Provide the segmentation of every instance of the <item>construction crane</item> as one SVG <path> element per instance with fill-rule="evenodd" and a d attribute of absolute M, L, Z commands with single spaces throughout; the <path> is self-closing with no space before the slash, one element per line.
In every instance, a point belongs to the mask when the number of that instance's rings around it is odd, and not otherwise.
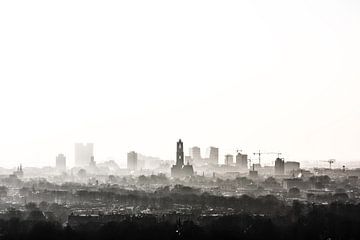
<path fill-rule="evenodd" d="M 326 162 L 329 163 L 329 168 L 331 169 L 333 162 L 334 164 L 336 160 L 334 159 L 330 159 L 322 162 Z"/>
<path fill-rule="evenodd" d="M 266 154 L 277 154 L 277 155 L 279 159 L 281 154 L 282 156 L 282 153 L 276 152 L 261 152 L 259 149 L 259 152 L 252 153 L 255 155 L 258 155 L 259 165 L 261 161 L 261 155 Z"/>
<path fill-rule="evenodd" d="M 258 153 L 253 153 L 253 155 L 258 155 L 259 163 L 260 165 L 261 160 L 261 156 L 262 154 L 260 150 L 259 151 Z"/>

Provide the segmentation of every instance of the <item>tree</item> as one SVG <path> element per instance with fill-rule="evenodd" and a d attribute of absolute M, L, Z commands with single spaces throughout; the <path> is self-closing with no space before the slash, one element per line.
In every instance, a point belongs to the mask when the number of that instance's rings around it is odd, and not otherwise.
<path fill-rule="evenodd" d="M 25 205 L 25 209 L 28 211 L 31 211 L 38 210 L 37 204 L 33 202 L 30 202 Z"/>

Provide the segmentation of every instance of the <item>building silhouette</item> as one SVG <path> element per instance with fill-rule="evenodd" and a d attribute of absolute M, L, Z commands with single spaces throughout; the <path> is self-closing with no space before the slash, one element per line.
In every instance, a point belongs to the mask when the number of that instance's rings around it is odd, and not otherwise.
<path fill-rule="evenodd" d="M 275 161 L 275 175 L 284 175 L 285 164 L 284 163 L 284 159 L 280 158 L 277 158 Z"/>
<path fill-rule="evenodd" d="M 228 154 L 226 155 L 225 156 L 225 165 L 229 166 L 233 164 L 233 155 L 229 154 Z"/>
<path fill-rule="evenodd" d="M 286 174 L 290 174 L 295 171 L 298 171 L 300 168 L 300 162 L 291 161 L 287 161 L 286 163 L 285 161 L 285 167 L 284 165 L 285 171 Z"/>
<path fill-rule="evenodd" d="M 177 142 L 176 159 L 176 164 L 172 166 L 171 171 L 171 176 L 176 178 L 179 177 L 185 177 L 194 175 L 193 166 L 189 164 L 189 161 L 185 166 L 184 161 L 184 152 L 183 143 L 180 138 L 180 140 Z"/>
<path fill-rule="evenodd" d="M 138 161 L 138 154 L 134 151 L 132 151 L 127 154 L 127 169 L 131 171 L 133 171 L 137 169 Z"/>
<path fill-rule="evenodd" d="M 260 164 L 252 164 L 251 169 L 249 171 L 249 177 L 253 179 L 257 178 L 258 176 L 258 171 L 256 170 L 256 166 L 254 165 L 259 165 L 260 167 Z"/>
<path fill-rule="evenodd" d="M 23 171 L 22 165 L 21 164 L 17 167 L 16 171 L 13 172 L 13 176 L 17 177 L 18 178 L 22 178 L 24 174 Z"/>
<path fill-rule="evenodd" d="M 236 166 L 240 168 L 242 170 L 248 169 L 248 156 L 246 154 L 242 154 L 239 152 L 238 154 L 237 152 L 236 159 Z"/>
<path fill-rule="evenodd" d="M 209 147 L 207 150 L 208 160 L 208 164 L 210 164 L 217 165 L 219 160 L 219 149 L 215 147 Z"/>
<path fill-rule="evenodd" d="M 93 157 L 94 155 L 93 151 L 94 147 L 93 143 L 81 144 L 83 143 L 75 143 L 75 165 L 79 167 L 89 166 L 91 159 L 92 155 Z"/>
<path fill-rule="evenodd" d="M 58 154 L 56 157 L 56 169 L 60 171 L 65 171 L 66 169 L 66 158 L 64 154 Z"/>
<path fill-rule="evenodd" d="M 189 149 L 189 154 L 191 158 L 194 162 L 195 163 L 200 163 L 202 159 L 201 156 L 201 149 L 199 147 L 195 146 Z"/>

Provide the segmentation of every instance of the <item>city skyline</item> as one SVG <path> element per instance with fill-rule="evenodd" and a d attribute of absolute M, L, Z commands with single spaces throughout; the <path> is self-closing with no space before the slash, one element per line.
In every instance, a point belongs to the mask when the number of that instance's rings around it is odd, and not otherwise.
<path fill-rule="evenodd" d="M 273 0 L 240 1 L 192 0 L 173 1 L 163 0 L 116 1 L 72 0 L 51 1 L 45 0 L 0 1 L 0 240 L 84 239 L 89 240 L 135 240 L 290 239 L 360 239 L 360 0 L 307 0 L 303 1 Z"/>
<path fill-rule="evenodd" d="M 340 169 L 344 167 L 351 168 L 360 168 L 360 163 L 356 162 L 338 160 L 333 158 L 324 159 L 315 159 L 311 162 L 292 159 L 287 157 L 286 153 L 276 152 L 269 152 L 260 150 L 252 151 L 241 150 L 237 148 L 232 149 L 228 148 L 222 149 L 214 146 L 200 147 L 197 145 L 188 147 L 188 153 L 184 155 L 184 163 L 187 164 L 188 162 L 204 164 L 205 163 L 223 165 L 229 165 L 227 162 L 227 157 L 230 156 L 232 160 L 230 165 L 233 165 L 240 166 L 237 159 L 239 155 L 244 157 L 251 164 L 255 164 L 259 163 L 259 151 L 261 154 L 261 166 L 275 166 L 276 154 L 278 158 L 281 157 L 288 162 L 297 162 L 307 169 L 320 167 L 321 168 L 325 168 L 329 166 L 329 160 L 336 160 L 332 163 L 332 167 Z M 96 156 L 96 148 L 94 143 L 87 142 L 89 143 L 74 143 L 70 152 L 58 152 L 54 159 L 56 160 L 44 165 L 27 165 L 27 167 L 56 167 L 58 157 L 64 158 L 66 162 L 66 166 L 70 168 L 77 167 L 88 167 L 93 158 Z M 132 153 L 138 155 L 139 151 L 129 150 L 124 157 L 119 158 L 115 157 L 100 158 L 99 163 L 104 163 L 107 161 L 115 161 L 120 167 L 124 169 L 128 168 L 129 162 L 129 157 Z M 218 160 L 216 164 L 211 157 L 210 149 L 215 149 L 219 152 L 217 156 Z M 164 161 L 172 161 L 176 164 L 176 158 L 171 158 L 167 159 L 156 156 L 158 155 L 148 156 L 148 157 Z M 5 164 L 0 167 L 9 168 L 13 168 L 24 163 L 23 162 L 15 163 Z M 191 157 L 193 148 L 195 148 L 201 158 L 195 158 Z M 147 154 L 142 152 L 141 151 L 140 155 Z M 78 164 L 76 158 L 76 157 L 78 157 Z M 248 169 L 251 169 L 250 164 Z M 190 158 L 189 160 L 185 159 Z"/>
<path fill-rule="evenodd" d="M 1 33 L 6 37 L 0 38 L 1 87 L 0 104 L 2 115 L 0 122 L 0 165 L 50 165 L 54 156 L 60 152 L 70 153 L 74 142 L 95 142 L 97 159 L 115 158 L 125 163 L 127 152 L 132 149 L 165 159 L 173 158 L 171 141 L 180 137 L 187 140 L 188 146 L 216 146 L 222 149 L 244 148 L 249 151 L 280 151 L 287 154 L 288 158 L 295 161 L 336 158 L 340 161 L 360 161 L 360 99 L 358 94 L 360 73 L 359 65 L 360 45 L 360 3 L 356 1 L 337 2 L 331 1 L 291 2 L 285 1 L 233 2 L 226 4 L 206 1 L 186 2 L 178 5 L 172 2 L 169 11 L 163 11 L 157 4 L 144 2 L 146 7 L 138 11 L 136 3 L 111 3 L 109 8 L 99 4 L 79 1 L 68 7 L 66 1 L 46 12 L 36 4 L 24 2 L 26 7 L 16 11 L 17 5 L 13 3 L 0 3 Z M 69 163 L 73 162 L 73 156 L 68 155 Z M 92 12 L 99 13 L 94 20 Z M 88 11 L 82 11 L 85 5 Z"/>

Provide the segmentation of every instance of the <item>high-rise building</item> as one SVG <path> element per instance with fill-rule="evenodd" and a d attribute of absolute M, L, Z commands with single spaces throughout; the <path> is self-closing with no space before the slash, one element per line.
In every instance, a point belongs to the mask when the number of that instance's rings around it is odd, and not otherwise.
<path fill-rule="evenodd" d="M 93 151 L 94 147 L 93 143 L 81 144 L 83 143 L 75 143 L 75 165 L 79 167 L 89 166 L 91 159 L 92 155 L 93 157 L 94 155 Z"/>
<path fill-rule="evenodd" d="M 248 169 L 248 156 L 245 154 L 238 153 L 236 156 L 236 166 L 237 166 L 241 169 L 243 170 Z"/>
<path fill-rule="evenodd" d="M 219 158 L 219 149 L 215 147 L 209 147 L 207 150 L 208 159 L 208 163 L 210 164 L 214 164 L 214 165 L 218 164 Z"/>
<path fill-rule="evenodd" d="M 134 151 L 132 151 L 127 154 L 127 168 L 130 170 L 136 170 L 137 168 L 138 158 L 138 154 Z"/>
<path fill-rule="evenodd" d="M 233 164 L 233 155 L 229 154 L 225 155 L 225 165 L 227 165 L 228 166 Z"/>
<path fill-rule="evenodd" d="M 198 163 L 202 160 L 201 155 L 201 149 L 198 147 L 196 146 L 189 149 L 189 154 L 192 159 L 195 162 L 193 163 Z"/>
<path fill-rule="evenodd" d="M 171 171 L 171 176 L 174 177 L 182 177 L 191 176 L 194 174 L 193 167 L 193 166 L 188 163 L 185 166 L 184 163 L 184 152 L 183 143 L 180 138 L 180 140 L 177 142 L 176 159 L 176 164 L 172 166 Z"/>
<path fill-rule="evenodd" d="M 275 175 L 284 175 L 284 160 L 280 158 L 277 158 L 275 161 Z"/>
<path fill-rule="evenodd" d="M 60 171 L 65 171 L 66 169 L 66 158 L 64 154 L 58 154 L 56 157 L 56 169 Z"/>

